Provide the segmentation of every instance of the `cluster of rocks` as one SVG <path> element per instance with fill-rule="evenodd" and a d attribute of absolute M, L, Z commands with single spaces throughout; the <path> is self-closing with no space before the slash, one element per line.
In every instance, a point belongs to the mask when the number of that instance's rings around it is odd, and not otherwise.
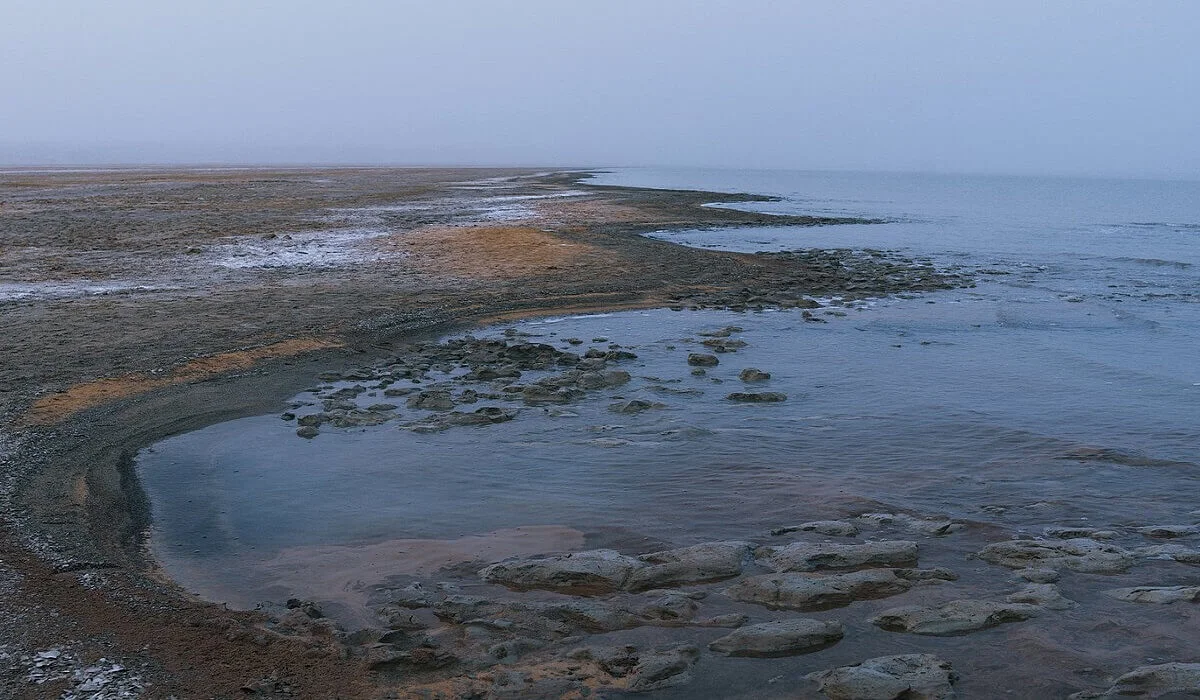
<path fill-rule="evenodd" d="M 724 308 L 736 311 L 781 308 L 811 309 L 821 307 L 811 296 L 838 296 L 847 301 L 905 292 L 928 291 L 974 286 L 969 276 L 935 268 L 931 262 L 913 259 L 878 250 L 814 249 L 794 252 L 758 253 L 760 257 L 783 264 L 740 288 L 682 292 L 669 297 L 673 308 L 684 309 Z"/>
<path fill-rule="evenodd" d="M 689 682 L 707 655 L 765 659 L 817 653 L 862 633 L 841 621 L 803 616 L 853 606 L 858 602 L 902 596 L 917 587 L 936 586 L 937 603 L 880 608 L 865 620 L 882 632 L 927 638 L 972 634 L 1001 625 L 1018 623 L 1078 606 L 1056 586 L 1063 572 L 1109 576 L 1152 558 L 1162 546 L 1191 551 L 1179 544 L 1125 550 L 1112 543 L 1116 530 L 1082 532 L 1080 528 L 1048 528 L 1044 539 L 1017 539 L 989 544 L 972 555 L 981 561 L 1014 570 L 1017 589 L 1000 600 L 953 596 L 957 574 L 945 568 L 918 568 L 925 544 L 966 530 L 967 523 L 900 513 L 869 512 L 844 520 L 816 520 L 773 529 L 764 539 L 796 534 L 802 539 L 779 544 L 742 540 L 715 541 L 637 555 L 602 549 L 506 559 L 483 566 L 464 583 L 412 583 L 402 588 L 380 588 L 377 611 L 387 628 L 356 633 L 357 651 L 377 672 L 473 697 L 548 697 L 609 691 L 646 692 Z M 806 675 L 813 688 L 828 698 L 953 698 L 960 678 L 949 662 L 935 654 L 915 653 L 872 658 Z M 1110 689 L 1076 693 L 1075 699 L 1200 693 L 1200 664 L 1172 663 L 1141 667 L 1115 679 Z M 609 635 L 638 628 L 713 630 L 705 645 L 589 645 L 589 635 Z M 1142 586 L 1107 589 L 1106 596 L 1133 604 L 1183 604 L 1200 600 L 1200 585 Z M 336 636 L 341 633 L 310 603 L 289 600 L 289 610 L 276 628 Z M 911 532 L 923 539 L 863 539 L 863 531 Z M 1177 527 L 1124 528 L 1135 536 L 1151 538 Z"/>

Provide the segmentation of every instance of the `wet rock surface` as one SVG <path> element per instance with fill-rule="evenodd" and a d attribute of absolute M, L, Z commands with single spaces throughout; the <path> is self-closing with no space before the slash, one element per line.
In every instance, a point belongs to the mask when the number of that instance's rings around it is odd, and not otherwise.
<path fill-rule="evenodd" d="M 787 619 L 745 626 L 708 644 L 711 650 L 730 656 L 771 657 L 801 654 L 819 650 L 837 642 L 844 636 L 844 629 L 840 623 L 832 621 L 820 621 L 808 619 Z"/>
<path fill-rule="evenodd" d="M 814 611 L 846 606 L 856 601 L 888 597 L 906 592 L 913 584 L 890 569 L 872 569 L 853 573 L 821 575 L 798 573 L 769 574 L 745 577 L 724 591 L 725 595 L 735 600 L 762 605 L 769 608 Z"/>
<path fill-rule="evenodd" d="M 879 541 L 859 544 L 798 543 L 779 548 L 771 547 L 760 548 L 756 555 L 777 572 L 853 569 L 877 567 L 904 567 L 916 564 L 918 557 L 918 544 L 908 541 Z"/>
<path fill-rule="evenodd" d="M 1180 602 L 1195 602 L 1200 601 L 1200 586 L 1142 586 L 1107 590 L 1105 594 L 1115 599 L 1130 602 L 1157 604 L 1168 604 Z"/>
<path fill-rule="evenodd" d="M 871 623 L 887 631 L 934 636 L 953 636 L 985 629 L 1009 622 L 1023 621 L 1038 614 L 1039 608 L 1032 605 L 1017 603 L 1000 603 L 985 601 L 958 600 L 936 607 L 905 606 L 886 610 L 871 618 Z"/>
<path fill-rule="evenodd" d="M 1137 558 L 1133 553 L 1119 547 L 1084 538 L 1057 541 L 1016 540 L 989 545 L 977 554 L 979 558 L 990 563 L 1017 569 L 1035 567 L 1064 568 L 1080 572 L 1110 574 L 1124 572 L 1136 562 Z"/>
<path fill-rule="evenodd" d="M 957 678 L 950 664 L 930 654 L 910 654 L 873 658 L 859 663 L 810 674 L 808 678 L 818 684 L 821 692 L 831 700 L 948 700 L 956 696 L 953 686 Z"/>
<path fill-rule="evenodd" d="M 1071 695 L 1069 700 L 1084 700 L 1091 699 L 1114 700 L 1125 698 L 1179 698 L 1200 696 L 1200 663 L 1182 663 L 1174 662 L 1140 667 L 1117 678 L 1111 687 L 1102 692 L 1085 691 Z"/>

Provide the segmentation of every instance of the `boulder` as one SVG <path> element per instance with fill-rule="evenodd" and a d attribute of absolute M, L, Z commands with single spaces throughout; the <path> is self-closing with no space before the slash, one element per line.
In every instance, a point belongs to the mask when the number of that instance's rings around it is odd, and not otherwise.
<path fill-rule="evenodd" d="M 743 627 L 710 643 L 709 649 L 728 656 L 761 657 L 777 657 L 808 653 L 825 648 L 839 641 L 845 635 L 842 625 L 835 621 L 821 621 L 809 619 L 788 619 L 768 622 Z"/>
<path fill-rule="evenodd" d="M 912 587 L 912 583 L 900 577 L 892 569 L 874 569 L 843 574 L 817 575 L 798 573 L 785 573 L 751 576 L 743 578 L 724 591 L 725 595 L 735 600 L 762 605 L 769 608 L 807 611 L 822 610 L 845 606 L 859 600 L 883 598 L 906 592 Z"/>
<path fill-rule="evenodd" d="M 745 368 L 739 374 L 739 379 L 744 382 L 757 382 L 769 380 L 771 378 L 771 374 L 760 370 L 756 368 Z"/>
<path fill-rule="evenodd" d="M 778 572 L 801 571 L 813 571 L 823 569 L 856 569 L 886 567 L 901 567 L 915 565 L 918 557 L 918 544 L 908 541 L 878 541 L 861 544 L 843 544 L 801 542 L 781 547 L 764 547 L 759 549 L 757 556 L 765 559 L 768 566 Z"/>
<path fill-rule="evenodd" d="M 1116 546 L 1084 538 L 1076 538 L 1062 541 L 1016 540 L 990 544 L 977 554 L 979 558 L 990 563 L 1016 569 L 1035 567 L 1065 568 L 1079 572 L 1108 574 L 1124 572 L 1137 561 L 1133 553 Z"/>
<path fill-rule="evenodd" d="M 870 619 L 871 623 L 887 631 L 933 636 L 950 636 L 964 634 L 993 627 L 1004 623 L 1026 620 L 1036 615 L 1040 610 L 1032 605 L 1016 603 L 1003 603 L 986 601 L 956 600 L 937 607 L 905 606 L 885 610 Z"/>
<path fill-rule="evenodd" d="M 689 353 L 687 360 L 687 364 L 698 367 L 710 367 L 719 365 L 719 359 L 714 355 L 702 353 Z"/>
<path fill-rule="evenodd" d="M 910 654 L 869 659 L 854 665 L 835 668 L 811 674 L 806 677 L 817 683 L 821 692 L 832 700 L 950 700 L 956 696 L 952 685 L 958 679 L 949 663 L 929 654 Z"/>

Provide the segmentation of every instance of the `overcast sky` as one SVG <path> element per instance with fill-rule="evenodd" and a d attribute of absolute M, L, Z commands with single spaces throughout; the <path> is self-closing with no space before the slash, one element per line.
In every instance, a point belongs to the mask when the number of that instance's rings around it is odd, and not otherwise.
<path fill-rule="evenodd" d="M 0 162 L 315 162 L 582 165 L 693 165 L 737 167 L 1047 173 L 1200 178 L 1200 0 L 446 0 L 410 1 L 200 0 L 1 0 L 0 16 Z"/>

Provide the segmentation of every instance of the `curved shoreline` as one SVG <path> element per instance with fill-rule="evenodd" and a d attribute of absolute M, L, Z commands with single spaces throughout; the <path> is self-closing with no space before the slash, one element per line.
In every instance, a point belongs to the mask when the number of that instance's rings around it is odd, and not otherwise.
<path fill-rule="evenodd" d="M 736 297 L 752 301 L 780 283 L 810 280 L 815 290 L 830 288 L 801 263 L 780 258 L 696 250 L 642 237 L 641 232 L 665 228 L 860 223 L 864 221 L 785 217 L 701 205 L 709 203 L 768 199 L 754 196 L 586 185 L 575 172 L 524 179 L 516 191 L 544 192 L 546 188 L 589 188 L 586 197 L 552 203 L 537 227 L 559 242 L 543 242 L 528 228 L 462 225 L 460 229 L 516 239 L 515 244 L 564 245 L 583 250 L 536 267 L 497 268 L 499 276 L 474 284 L 439 274 L 440 265 L 474 260 L 472 250 L 451 251 L 463 258 L 425 260 L 414 285 L 394 290 L 374 307 L 409 309 L 400 318 L 361 312 L 353 302 L 392 274 L 386 266 L 350 273 L 356 284 L 324 312 L 323 336 L 336 338 L 340 346 L 263 359 L 228 371 L 216 369 L 64 415 L 62 421 L 20 425 L 24 411 L 47 383 L 19 384 L 4 405 L 8 441 L 1 458 L 12 487 L 5 489 L 5 524 L 0 556 L 23 580 L 19 601 L 52 608 L 82 629 L 111 627 L 118 641 L 96 641 L 83 633 L 65 643 L 138 657 L 136 640 L 152 640 L 155 682 L 194 693 L 228 693 L 281 662 L 293 681 L 318 694 L 332 682 L 349 688 L 368 677 L 360 662 L 342 660 L 335 646 L 325 647 L 321 668 L 310 668 L 289 640 L 270 640 L 276 653 L 246 658 L 219 676 L 178 664 L 196 645 L 196 630 L 173 629 L 176 618 L 201 617 L 223 620 L 215 629 L 201 625 L 199 633 L 220 656 L 240 653 L 234 647 L 258 648 L 258 614 L 220 611 L 213 604 L 193 600 L 163 577 L 141 546 L 151 513 L 131 466 L 136 451 L 163 438 L 222 421 L 275 409 L 321 370 L 371 362 L 400 344 L 504 319 L 618 308 L 644 308 L 690 303 L 709 294 L 719 306 Z M 296 300 L 283 295 L 269 299 L 279 277 L 268 272 L 257 286 L 231 287 L 233 299 L 207 311 L 225 311 L 257 299 L 263 307 L 245 319 L 248 325 L 271 318 L 270 310 Z M 204 308 L 203 297 L 172 296 L 119 299 L 120 317 L 135 319 L 162 300 L 176 309 Z M 312 276 L 301 298 L 315 304 L 348 279 L 337 272 Z M 147 376 L 162 376 L 161 365 L 179 367 L 184 359 L 171 348 L 144 348 L 152 362 L 139 361 Z M 114 343 L 82 368 L 65 373 L 67 381 L 103 379 L 104 355 L 121 355 L 120 343 Z M 62 638 L 64 627 L 55 621 L 27 621 L 17 641 Z M 50 301 L 19 304 L 31 329 L 41 317 L 67 305 Z M 105 599 L 103 612 L 80 593 L 93 573 L 106 580 L 91 592 Z M 45 342 L 18 349 L 35 362 L 55 361 Z M 300 337 L 284 321 L 269 333 L 274 343 Z M 168 334 L 179 327 L 146 319 L 145 335 Z M 453 177 L 441 184 L 444 209 L 454 213 Z M 214 313 L 199 331 L 216 330 L 234 320 Z M 562 279 L 563 260 L 576 266 L 578 282 Z M 220 339 L 208 340 L 215 351 L 237 350 Z"/>

